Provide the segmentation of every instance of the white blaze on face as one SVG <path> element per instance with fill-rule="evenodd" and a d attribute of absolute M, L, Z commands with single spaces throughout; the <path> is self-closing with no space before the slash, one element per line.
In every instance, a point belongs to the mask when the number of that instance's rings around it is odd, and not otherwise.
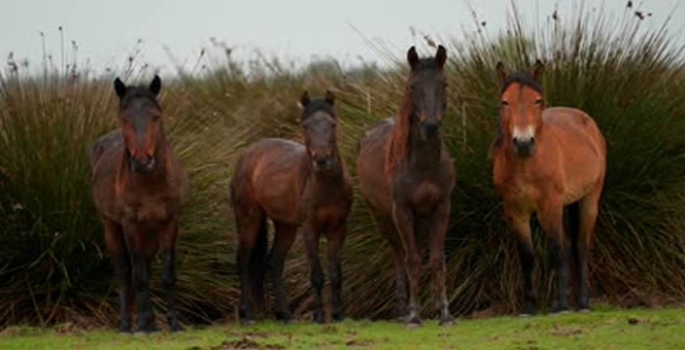
<path fill-rule="evenodd" d="M 535 137 L 535 130 L 534 126 L 530 125 L 526 126 L 528 127 L 523 128 L 516 126 L 513 127 L 512 136 L 515 139 L 523 140 L 528 139 L 534 139 Z"/>

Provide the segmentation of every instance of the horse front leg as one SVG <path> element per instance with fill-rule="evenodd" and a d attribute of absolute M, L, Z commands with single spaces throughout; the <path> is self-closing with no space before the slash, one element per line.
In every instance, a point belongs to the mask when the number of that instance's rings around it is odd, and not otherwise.
<path fill-rule="evenodd" d="M 333 320 L 337 322 L 343 321 L 344 317 L 344 309 L 342 301 L 342 289 L 343 281 L 341 263 L 343 246 L 346 234 L 346 223 L 342 223 L 332 231 L 328 239 L 329 276 L 330 280 L 332 297 Z"/>
<path fill-rule="evenodd" d="M 123 224 L 124 234 L 130 252 L 133 270 L 133 282 L 136 293 L 137 300 L 138 322 L 138 333 L 150 333 L 158 331 L 154 324 L 154 317 L 149 290 L 151 273 L 151 262 L 157 250 L 158 241 L 155 239 L 151 239 L 145 229 L 136 223 L 129 223 Z"/>
<path fill-rule="evenodd" d="M 536 312 L 537 294 L 533 277 L 533 273 L 535 262 L 533 243 L 530 224 L 530 214 L 521 212 L 513 208 L 513 205 L 505 205 L 505 214 L 507 223 L 509 227 L 515 235 L 517 243 L 520 261 L 524 282 L 524 306 L 520 316 L 534 315 Z"/>
<path fill-rule="evenodd" d="M 440 316 L 439 325 L 450 325 L 454 323 L 454 318 L 449 311 L 449 304 L 446 291 L 445 282 L 445 273 L 446 269 L 444 251 L 446 233 L 449 220 L 450 210 L 451 205 L 449 199 L 447 199 L 438 204 L 429 224 L 429 244 L 430 254 L 429 265 L 433 273 L 434 285 L 433 291 L 436 311 Z"/>
<path fill-rule="evenodd" d="M 120 312 L 120 323 L 118 331 L 121 333 L 127 333 L 131 332 L 131 305 L 133 297 L 131 260 L 123 234 L 121 226 L 115 222 L 102 218 L 103 222 L 106 246 L 110 256 L 113 266 L 115 279 L 117 282 L 119 290 Z"/>
<path fill-rule="evenodd" d="M 558 201 L 549 201 L 540 207 L 543 209 L 539 212 L 541 226 L 548 238 L 551 248 L 551 263 L 556 272 L 557 286 L 557 294 L 551 308 L 552 313 L 563 312 L 568 311 L 568 259 L 570 251 L 570 246 L 563 228 L 563 205 Z"/>
<path fill-rule="evenodd" d="M 181 331 L 181 327 L 179 323 L 177 310 L 175 305 L 176 287 L 176 250 L 178 242 L 178 223 L 177 219 L 173 219 L 160 233 L 160 238 L 162 253 L 163 264 L 162 275 L 163 288 L 165 292 L 167 304 L 167 321 L 170 328 L 171 332 L 177 332 Z"/>
<path fill-rule="evenodd" d="M 323 301 L 322 291 L 324 283 L 324 277 L 320 261 L 319 250 L 319 245 L 320 233 L 317 227 L 311 222 L 308 219 L 303 226 L 303 234 L 305 241 L 305 245 L 308 259 L 310 263 L 310 280 L 313 288 L 315 289 L 317 301 L 314 312 L 313 319 L 316 323 L 324 324 Z"/>
<path fill-rule="evenodd" d="M 411 326 L 420 326 L 421 322 L 419 304 L 418 300 L 419 296 L 419 281 L 421 270 L 421 257 L 416 246 L 414 231 L 415 223 L 415 218 L 410 206 L 400 203 L 393 203 L 393 219 L 403 245 L 405 252 L 405 264 L 407 271 L 409 286 L 409 298 L 408 315 L 406 322 Z"/>

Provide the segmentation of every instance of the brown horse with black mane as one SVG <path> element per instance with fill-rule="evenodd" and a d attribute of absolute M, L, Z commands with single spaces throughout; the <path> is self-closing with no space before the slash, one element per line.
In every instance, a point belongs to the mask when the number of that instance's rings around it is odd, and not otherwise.
<path fill-rule="evenodd" d="M 440 316 L 440 324 L 453 324 L 453 318 L 449 311 L 445 287 L 445 269 L 444 244 L 450 213 L 450 196 L 455 183 L 455 174 L 452 161 L 443 142 L 441 127 L 443 115 L 446 105 L 446 80 L 444 69 L 447 57 L 443 46 L 439 46 L 435 57 L 420 59 L 414 47 L 408 50 L 407 59 L 411 69 L 400 110 L 396 120 L 389 119 L 368 131 L 360 143 L 360 150 L 357 160 L 357 168 L 361 191 L 377 222 L 382 233 L 387 239 L 393 251 L 396 271 L 396 299 L 398 316 L 406 317 L 405 321 L 411 325 L 420 325 L 418 295 L 422 259 L 416 243 L 417 237 L 428 236 L 430 252 L 429 265 L 434 274 L 434 289 L 435 307 Z M 407 279 L 409 283 L 409 308 L 407 309 Z"/>
<path fill-rule="evenodd" d="M 122 129 L 110 132 L 96 141 L 92 147 L 90 157 L 92 171 L 94 203 L 104 227 L 105 242 L 113 263 L 115 278 L 119 282 L 120 306 L 120 332 L 131 332 L 131 315 L 134 291 L 137 297 L 138 331 L 144 333 L 155 332 L 154 320 L 149 289 L 152 259 L 161 247 L 163 258 L 162 279 L 168 305 L 167 320 L 172 332 L 180 331 L 180 327 L 174 300 L 176 279 L 175 262 L 180 209 L 186 190 L 187 176 L 166 139 L 162 118 L 163 112 L 157 100 L 161 87 L 161 79 L 156 75 L 149 87 L 126 86 L 118 77 L 113 84 L 119 99 L 118 119 Z"/>
<path fill-rule="evenodd" d="M 253 319 L 250 303 L 250 296 L 258 303 L 263 303 L 263 283 L 267 265 L 272 282 L 275 296 L 274 311 L 277 319 L 288 322 L 291 317 L 282 278 L 285 258 L 295 239 L 297 228 L 302 226 L 308 258 L 311 265 L 311 282 L 317 294 L 317 303 L 314 313 L 314 321 L 324 323 L 322 291 L 324 278 L 319 257 L 319 240 L 322 235 L 327 236 L 330 280 L 332 292 L 333 319 L 340 322 L 344 318 L 341 294 L 342 285 L 341 255 L 346 232 L 346 224 L 353 198 L 352 184 L 337 145 L 337 118 L 334 109 L 334 95 L 329 91 L 322 100 L 311 100 L 305 91 L 300 100 L 303 110 L 301 121 L 304 131 L 305 145 L 284 139 L 264 139 L 253 144 L 238 161 L 231 183 L 231 198 L 239 240 L 236 262 L 240 273 L 241 295 L 239 314 L 242 322 L 251 323 Z M 266 218 L 273 220 L 275 228 L 274 245 L 265 260 L 268 247 Z"/>
<path fill-rule="evenodd" d="M 588 257 L 606 172 L 606 146 L 604 137 L 593 119 L 581 110 L 570 108 L 545 108 L 543 91 L 540 80 L 543 69 L 542 63 L 537 61 L 531 73 L 521 72 L 509 74 L 501 62 L 496 67 L 502 82 L 499 125 L 495 142 L 492 149 L 494 183 L 504 202 L 504 209 L 507 223 L 516 236 L 524 278 L 525 301 L 523 315 L 536 313 L 536 293 L 533 281 L 534 254 L 530 223 L 531 215 L 535 212 L 543 230 L 551 244 L 551 259 L 557 280 L 557 294 L 551 309 L 554 313 L 568 310 L 567 291 L 569 253 L 573 254 L 579 278 L 578 310 L 589 310 L 588 269 Z M 565 230 L 564 221 L 568 224 Z"/>

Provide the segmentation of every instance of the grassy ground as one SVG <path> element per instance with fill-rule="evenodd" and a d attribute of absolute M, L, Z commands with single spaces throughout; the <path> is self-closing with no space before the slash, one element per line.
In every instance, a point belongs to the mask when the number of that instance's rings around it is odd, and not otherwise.
<path fill-rule="evenodd" d="M 682 349 L 685 345 L 685 312 L 681 309 L 635 310 L 599 310 L 589 314 L 569 314 L 526 318 L 508 317 L 484 319 L 465 319 L 450 327 L 440 327 L 433 321 L 426 322 L 421 329 L 408 329 L 401 324 L 385 322 L 349 321 L 340 324 L 320 326 L 304 322 L 287 326 L 268 322 L 249 327 L 226 325 L 190 330 L 178 335 L 160 333 L 150 336 L 123 336 L 109 330 L 81 331 L 62 327 L 47 329 L 12 327 L 0 333 L 0 348 L 7 350 L 12 349 L 201 349 L 317 349 L 352 348 L 395 349 L 399 348 L 418 349 L 659 349 Z"/>

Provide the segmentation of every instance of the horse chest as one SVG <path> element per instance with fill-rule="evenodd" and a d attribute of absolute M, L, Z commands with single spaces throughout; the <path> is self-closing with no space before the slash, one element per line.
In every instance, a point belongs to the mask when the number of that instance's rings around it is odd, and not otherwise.
<path fill-rule="evenodd" d="M 537 200 L 540 196 L 540 187 L 533 182 L 514 176 L 495 176 L 494 180 L 494 184 L 500 196 L 507 202 L 514 204 L 521 208 L 526 208 L 531 210 L 535 210 Z"/>
<path fill-rule="evenodd" d="M 441 197 L 441 190 L 437 185 L 431 182 L 425 181 L 415 186 L 411 194 L 411 199 L 415 209 L 419 213 L 424 215 L 432 212 Z"/>
<path fill-rule="evenodd" d="M 164 198 L 154 197 L 144 198 L 124 204 L 124 216 L 128 219 L 141 223 L 152 224 L 165 221 L 169 219 L 171 212 L 168 202 Z"/>

